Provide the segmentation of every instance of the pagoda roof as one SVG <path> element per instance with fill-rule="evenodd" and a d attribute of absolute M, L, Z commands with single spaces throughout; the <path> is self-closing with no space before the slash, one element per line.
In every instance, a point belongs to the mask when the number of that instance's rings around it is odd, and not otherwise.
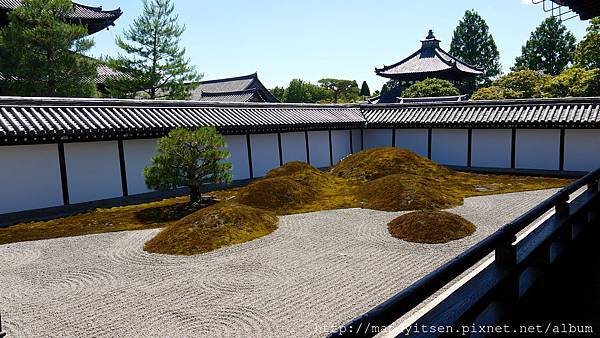
<path fill-rule="evenodd" d="M 69 21 L 75 24 L 81 24 L 87 27 L 89 34 L 93 34 L 99 31 L 114 25 L 114 22 L 122 15 L 122 11 L 119 9 L 105 11 L 100 7 L 93 7 L 80 4 L 73 2 L 73 11 L 67 15 Z M 0 0 L 0 26 L 4 26 L 8 24 L 8 20 L 7 16 L 9 12 L 15 9 L 21 5 L 23 0 Z"/>
<path fill-rule="evenodd" d="M 200 81 L 200 85 L 192 92 L 191 100 L 200 101 L 235 102 L 279 102 L 262 83 L 259 79 L 257 73 L 247 75 L 228 78 L 204 81 Z"/>
<path fill-rule="evenodd" d="M 431 29 L 426 39 L 421 41 L 423 46 L 417 51 L 403 60 L 392 65 L 374 69 L 376 74 L 383 77 L 406 81 L 423 80 L 430 77 L 451 80 L 460 80 L 469 77 L 480 75 L 483 73 L 482 69 L 470 65 L 456 58 L 440 48 L 440 40 L 436 39 Z"/>

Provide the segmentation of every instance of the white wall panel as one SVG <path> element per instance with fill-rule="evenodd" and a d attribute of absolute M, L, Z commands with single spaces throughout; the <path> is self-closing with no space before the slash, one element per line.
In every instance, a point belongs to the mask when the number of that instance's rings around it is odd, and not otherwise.
<path fill-rule="evenodd" d="M 306 145 L 306 138 L 304 132 L 293 132 L 289 133 L 282 133 L 281 136 L 283 163 L 286 163 L 296 161 L 307 162 Z"/>
<path fill-rule="evenodd" d="M 516 140 L 516 167 L 522 169 L 534 169 L 559 170 L 559 161 L 560 153 L 559 149 L 560 143 L 560 130 L 556 129 L 517 129 Z"/>
<path fill-rule="evenodd" d="M 338 163 L 342 159 L 347 156 L 351 153 L 350 140 L 350 132 L 347 130 L 332 130 L 332 146 L 333 158 L 334 164 Z"/>
<path fill-rule="evenodd" d="M 247 140 L 246 135 L 225 135 L 224 138 L 228 149 L 230 153 L 230 156 L 228 160 L 232 165 L 232 172 L 233 180 L 250 179 L 250 171 L 249 166 Z"/>
<path fill-rule="evenodd" d="M 432 160 L 438 163 L 447 165 L 466 166 L 467 164 L 468 131 L 465 129 L 432 129 Z"/>
<path fill-rule="evenodd" d="M 122 192 L 120 166 L 117 141 L 111 141 L 107 142 L 69 143 L 64 145 L 67 174 L 70 199 L 70 203 L 77 203 L 112 198 L 122 196 Z"/>
<path fill-rule="evenodd" d="M 472 166 L 475 167 L 502 168 L 511 168 L 512 133 L 512 129 L 472 129 Z"/>
<path fill-rule="evenodd" d="M 420 155 L 426 157 L 428 156 L 428 129 L 396 129 L 396 147 L 401 148 L 407 149 Z"/>
<path fill-rule="evenodd" d="M 382 147 L 392 147 L 392 135 L 393 129 L 364 129 L 364 145 L 365 149 L 375 148 Z"/>
<path fill-rule="evenodd" d="M 355 129 L 353 130 L 352 131 L 352 149 L 354 153 L 358 152 L 362 150 L 361 135 L 361 130 L 359 129 Z"/>
<path fill-rule="evenodd" d="M 150 165 L 152 158 L 156 152 L 157 143 L 157 139 L 141 139 L 139 140 L 124 140 L 123 144 L 126 172 L 127 177 L 128 193 L 131 195 L 145 193 L 151 191 L 146 185 L 143 173 L 144 168 Z"/>
<path fill-rule="evenodd" d="M 594 129 L 567 129 L 565 132 L 565 164 L 564 169 L 570 171 L 589 171 L 600 167 L 600 130 Z"/>
<path fill-rule="evenodd" d="M 270 170 L 279 166 L 279 151 L 277 134 L 254 134 L 250 135 L 252 154 L 253 173 L 255 177 L 262 177 Z"/>
<path fill-rule="evenodd" d="M 328 167 L 330 166 L 329 145 L 329 136 L 328 131 L 308 131 L 309 144 L 310 164 L 315 167 L 319 168 Z"/>
<path fill-rule="evenodd" d="M 58 149 L 56 144 L 44 145 L 0 146 L 0 214 L 42 208 L 58 206 L 63 204 Z"/>

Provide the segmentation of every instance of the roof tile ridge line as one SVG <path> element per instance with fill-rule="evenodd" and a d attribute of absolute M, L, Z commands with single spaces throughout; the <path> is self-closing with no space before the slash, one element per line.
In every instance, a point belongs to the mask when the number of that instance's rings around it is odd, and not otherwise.
<path fill-rule="evenodd" d="M 473 66 L 448 53 L 442 49 L 443 48 L 437 47 L 434 52 L 442 61 L 443 62 L 449 66 L 454 67 L 456 67 L 456 63 L 451 61 L 448 61 L 444 60 L 444 58 L 440 56 L 438 51 L 440 51 L 444 54 L 445 54 L 453 60 L 454 60 L 463 65 L 481 72 L 485 71 L 479 67 Z"/>
<path fill-rule="evenodd" d="M 258 72 L 256 72 L 255 71 L 253 81 L 247 86 L 251 86 L 252 84 L 256 84 L 259 88 L 260 89 L 267 94 L 268 98 L 274 102 L 278 103 L 281 101 L 275 97 L 270 91 L 262 82 L 258 77 Z M 253 87 L 256 88 L 256 87 L 257 86 Z"/>
<path fill-rule="evenodd" d="M 76 2 L 73 1 L 72 3 L 75 7 L 75 5 L 88 9 L 99 12 L 115 14 L 118 12 L 118 13 L 122 14 L 120 7 L 113 10 L 103 10 L 103 7 L 101 6 L 92 6 L 86 5 Z"/>
<path fill-rule="evenodd" d="M 236 80 L 249 79 L 253 79 L 258 78 L 257 73 L 256 71 L 255 73 L 246 75 L 232 77 L 226 78 L 207 80 L 202 81 L 204 80 L 197 81 L 197 83 L 204 84 L 208 83 L 221 82 L 232 81 Z"/>
<path fill-rule="evenodd" d="M 404 63 L 414 57 L 418 54 L 422 52 L 423 48 L 424 47 L 421 47 L 415 52 L 409 56 L 405 58 L 400 61 L 388 66 L 383 65 L 385 66 L 381 68 L 379 68 L 375 67 L 376 73 L 381 72 L 383 72 L 396 67 L 401 64 Z"/>
<path fill-rule="evenodd" d="M 249 88 L 247 89 L 240 90 L 224 91 L 205 91 L 201 89 L 201 94 L 216 95 L 228 95 L 237 94 L 254 93 L 258 91 L 258 89 L 256 88 Z"/>

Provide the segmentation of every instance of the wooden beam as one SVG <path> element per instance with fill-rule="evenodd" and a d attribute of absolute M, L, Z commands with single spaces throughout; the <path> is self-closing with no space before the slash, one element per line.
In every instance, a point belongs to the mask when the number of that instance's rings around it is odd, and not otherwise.
<path fill-rule="evenodd" d="M 516 168 L 516 140 L 517 130 L 516 128 L 512 128 L 511 137 L 511 167 L 512 169 Z"/>
<path fill-rule="evenodd" d="M 280 166 L 283 166 L 283 157 L 282 146 L 281 133 L 277 133 L 278 143 L 279 162 Z"/>
<path fill-rule="evenodd" d="M 563 172 L 565 165 L 565 129 L 561 127 L 560 132 L 560 136 L 559 155 L 559 170 Z"/>
<path fill-rule="evenodd" d="M 253 179 L 254 177 L 253 167 L 252 160 L 252 150 L 251 143 L 250 134 L 246 134 L 247 149 L 248 157 L 249 170 L 250 178 Z"/>
<path fill-rule="evenodd" d="M 350 154 L 353 154 L 354 153 L 353 142 L 353 132 L 351 128 L 349 131 L 350 150 Z"/>
<path fill-rule="evenodd" d="M 328 136 L 329 148 L 329 152 L 330 166 L 333 166 L 334 162 L 333 164 L 333 154 L 332 137 L 332 133 L 331 129 L 329 130 L 328 131 Z"/>
<path fill-rule="evenodd" d="M 467 153 L 467 167 L 472 167 L 472 130 L 470 127 L 468 130 L 468 143 L 467 148 L 468 146 Z"/>
<path fill-rule="evenodd" d="M 396 148 L 396 128 L 393 128 L 392 131 L 392 147 Z"/>
<path fill-rule="evenodd" d="M 432 159 L 432 128 L 428 128 L 428 155 L 427 155 L 430 160 Z"/>
<path fill-rule="evenodd" d="M 308 131 L 305 131 L 305 137 L 306 155 L 306 161 L 309 165 L 311 163 L 310 158 L 310 151 L 309 138 Z"/>

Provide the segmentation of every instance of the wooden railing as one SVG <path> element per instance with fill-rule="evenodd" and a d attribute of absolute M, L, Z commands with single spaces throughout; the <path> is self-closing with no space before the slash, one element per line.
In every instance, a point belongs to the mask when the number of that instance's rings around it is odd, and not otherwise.
<path fill-rule="evenodd" d="M 446 327 L 471 324 L 492 325 L 503 319 L 511 306 L 515 303 L 552 263 L 586 227 L 596 221 L 600 210 L 600 195 L 599 191 L 600 167 L 566 187 L 510 223 L 503 226 L 493 234 L 381 304 L 331 333 L 328 337 L 372 337 L 408 313 L 437 292 L 449 286 L 450 282 L 476 266 L 486 257 L 494 253 L 493 261 L 416 320 L 414 324 L 430 327 Z M 539 225 L 517 241 L 517 234 L 539 220 L 542 216 L 546 216 Z M 571 198 L 576 192 L 586 187 L 583 192 Z"/>

